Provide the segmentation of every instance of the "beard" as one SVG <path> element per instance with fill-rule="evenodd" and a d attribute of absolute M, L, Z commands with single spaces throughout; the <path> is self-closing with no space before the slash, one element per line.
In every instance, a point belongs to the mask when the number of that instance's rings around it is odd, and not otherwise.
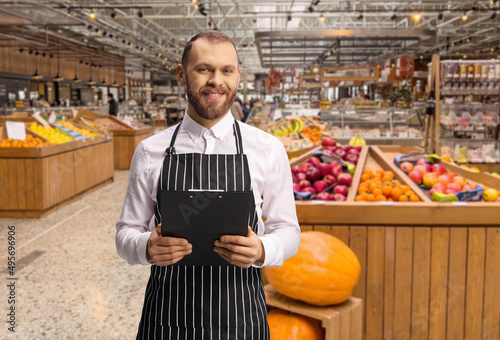
<path fill-rule="evenodd" d="M 231 92 L 223 86 L 216 87 L 214 86 L 206 86 L 202 88 L 197 92 L 193 84 L 190 84 L 186 78 L 187 86 L 187 94 L 188 100 L 191 105 L 196 113 L 201 117 L 207 120 L 216 120 L 222 117 L 227 113 L 235 99 L 236 95 L 236 89 Z M 220 108 L 217 108 L 218 103 L 209 103 L 206 105 L 201 104 L 201 98 L 204 94 L 205 90 L 211 92 L 216 91 L 220 93 L 224 93 L 227 97 L 223 104 Z"/>

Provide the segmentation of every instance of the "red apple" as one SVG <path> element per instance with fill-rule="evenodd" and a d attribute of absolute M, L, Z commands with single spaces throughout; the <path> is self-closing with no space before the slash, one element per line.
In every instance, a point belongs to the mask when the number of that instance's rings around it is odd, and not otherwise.
<path fill-rule="evenodd" d="M 342 163 L 339 161 L 336 160 L 331 163 L 330 163 L 334 169 L 335 166 L 336 167 L 341 167 L 342 169 Z"/>
<path fill-rule="evenodd" d="M 343 150 L 347 153 L 354 147 L 350 145 L 345 145 L 341 147 L 343 148 Z"/>
<path fill-rule="evenodd" d="M 311 167 L 311 164 L 307 162 L 303 163 L 301 166 L 300 164 L 300 168 L 301 172 L 305 173 L 308 168 Z"/>
<path fill-rule="evenodd" d="M 476 186 L 469 183 L 467 184 L 466 184 L 462 187 L 462 191 L 472 191 L 476 189 Z"/>
<path fill-rule="evenodd" d="M 332 165 L 330 164 L 322 164 L 320 171 L 322 177 L 326 176 L 327 175 L 331 174 L 332 169 Z"/>
<path fill-rule="evenodd" d="M 333 151 L 330 149 L 325 149 L 324 148 L 323 153 L 330 155 L 332 155 Z"/>
<path fill-rule="evenodd" d="M 339 185 L 344 185 L 348 187 L 351 185 L 352 181 L 352 175 L 351 175 L 347 173 L 342 173 L 338 175 L 337 180 L 337 181 Z"/>
<path fill-rule="evenodd" d="M 309 186 L 310 187 L 306 187 L 301 190 L 301 192 L 309 192 L 313 195 L 317 194 L 316 193 L 315 189 L 314 188 Z"/>
<path fill-rule="evenodd" d="M 444 192 L 446 188 L 445 187 L 442 183 L 437 183 L 433 185 L 431 190 L 429 192 L 430 195 L 432 196 L 434 192 L 435 192 L 443 193 Z"/>
<path fill-rule="evenodd" d="M 351 149 L 346 153 L 349 154 L 354 154 L 359 157 L 360 153 L 359 151 L 353 148 Z"/>
<path fill-rule="evenodd" d="M 306 179 L 306 174 L 302 172 L 298 173 L 297 172 L 296 177 L 298 182 L 300 183 L 301 181 Z"/>
<path fill-rule="evenodd" d="M 348 194 L 348 187 L 344 185 L 337 185 L 333 190 L 335 194 L 341 194 L 345 196 L 349 195 Z"/>
<path fill-rule="evenodd" d="M 441 183 L 446 186 L 450 183 L 451 183 L 451 178 L 447 175 L 441 175 L 439 176 L 438 177 L 438 183 Z"/>
<path fill-rule="evenodd" d="M 317 168 L 313 167 L 311 167 L 306 170 L 306 179 L 312 182 L 316 181 L 317 180 L 321 177 L 321 173 L 320 172 Z"/>
<path fill-rule="evenodd" d="M 444 192 L 444 194 L 448 194 L 447 195 L 451 194 L 455 194 L 458 192 L 452 189 L 448 189 L 448 187 Z"/>
<path fill-rule="evenodd" d="M 314 166 L 317 167 L 318 167 L 321 162 L 320 159 L 314 156 L 312 157 L 308 160 L 308 164 L 309 163 Z"/>
<path fill-rule="evenodd" d="M 338 148 L 332 153 L 335 155 L 343 159 L 346 155 L 346 151 L 342 150 L 344 149 Z"/>
<path fill-rule="evenodd" d="M 315 199 L 318 200 L 328 201 L 331 200 L 331 197 L 329 193 L 325 192 L 320 192 L 320 193 L 316 195 Z"/>
<path fill-rule="evenodd" d="M 299 187 L 300 185 L 301 190 L 307 187 L 311 187 L 311 182 L 307 180 L 303 180 L 299 182 Z"/>
<path fill-rule="evenodd" d="M 346 199 L 346 197 L 344 195 L 340 194 L 334 194 L 332 195 L 333 199 L 333 200 L 338 201 L 345 201 Z"/>
<path fill-rule="evenodd" d="M 426 188 L 432 188 L 437 182 L 437 177 L 438 177 L 436 173 L 430 172 L 431 173 L 426 173 L 423 177 L 423 183 Z"/>
<path fill-rule="evenodd" d="M 293 190 L 298 192 L 299 191 L 301 190 L 301 186 L 298 184 L 294 184 L 293 186 Z"/>
<path fill-rule="evenodd" d="M 456 193 L 460 191 L 461 191 L 461 186 L 457 183 L 451 182 L 453 183 L 449 183 L 447 187 L 447 190 L 451 190 L 455 192 Z"/>
<path fill-rule="evenodd" d="M 358 156 L 356 154 L 350 153 L 345 156 L 345 161 L 349 162 L 353 164 L 357 164 L 358 160 Z"/>
<path fill-rule="evenodd" d="M 453 183 L 457 183 L 461 188 L 465 186 L 467 184 L 467 180 L 462 176 L 458 175 L 454 177 L 453 177 L 452 181 Z"/>
<path fill-rule="evenodd" d="M 327 185 L 325 181 L 323 180 L 318 180 L 313 183 L 313 188 L 319 193 L 323 191 L 327 188 Z"/>
<path fill-rule="evenodd" d="M 442 175 L 446 173 L 447 172 L 446 168 L 442 165 L 438 163 L 432 165 L 432 172 L 434 172 L 438 173 Z"/>
<path fill-rule="evenodd" d="M 413 169 L 413 171 L 420 171 L 424 176 L 427 172 L 427 170 L 425 166 L 423 165 L 416 165 Z"/>
<path fill-rule="evenodd" d="M 330 174 L 329 174 L 325 176 L 324 177 L 323 179 L 326 183 L 328 188 L 329 187 L 333 185 L 336 184 L 336 180 L 334 176 Z"/>
<path fill-rule="evenodd" d="M 418 165 L 423 165 L 428 164 L 428 162 L 426 158 L 419 158 L 416 163 Z"/>
<path fill-rule="evenodd" d="M 291 168 L 291 170 L 293 174 L 298 174 L 296 173 L 302 172 L 300 167 L 299 166 L 295 166 Z"/>
<path fill-rule="evenodd" d="M 326 137 L 322 139 L 322 145 L 323 147 L 334 146 L 336 145 L 336 141 L 333 139 L 329 137 Z"/>
<path fill-rule="evenodd" d="M 332 172 L 331 170 L 331 174 L 337 179 L 338 182 L 338 179 L 339 175 L 343 173 L 342 170 L 342 166 L 336 166 L 338 167 L 333 167 Z"/>
<path fill-rule="evenodd" d="M 359 153 L 362 151 L 362 146 L 353 146 L 353 149 L 357 150 Z"/>
<path fill-rule="evenodd" d="M 423 177 L 422 173 L 420 171 L 414 170 L 409 173 L 409 175 L 410 179 L 418 185 L 419 185 L 422 183 Z"/>

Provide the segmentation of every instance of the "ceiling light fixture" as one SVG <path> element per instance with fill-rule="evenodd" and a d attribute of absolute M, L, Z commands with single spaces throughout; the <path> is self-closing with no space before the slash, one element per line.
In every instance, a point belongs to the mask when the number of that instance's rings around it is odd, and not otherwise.
<path fill-rule="evenodd" d="M 75 83 L 78 83 L 80 80 L 76 74 L 75 75 L 75 76 L 72 81 Z"/>
<path fill-rule="evenodd" d="M 496 11 L 493 11 L 490 17 L 490 19 L 495 19 L 496 15 L 497 15 Z"/>
<path fill-rule="evenodd" d="M 287 16 L 287 20 L 290 21 L 292 20 L 292 16 L 291 13 L 288 13 Z"/>
<path fill-rule="evenodd" d="M 314 13 L 314 8 L 312 5 L 308 7 L 308 11 L 312 13 L 313 11 Z"/>
<path fill-rule="evenodd" d="M 139 18 L 143 18 L 144 16 L 143 11 L 142 13 L 142 9 L 139 9 L 139 10 L 137 14 Z"/>
<path fill-rule="evenodd" d="M 102 82 L 99 84 L 102 86 L 107 86 L 108 84 L 106 82 L 105 77 Z"/>
<path fill-rule="evenodd" d="M 413 18 L 416 23 L 419 23 L 421 20 L 422 19 L 422 15 L 419 13 L 418 13 L 414 15 Z"/>
<path fill-rule="evenodd" d="M 394 21 L 398 18 L 397 17 L 395 13 L 393 13 L 392 17 L 391 15 L 391 20 Z"/>
<path fill-rule="evenodd" d="M 193 0 L 191 1 L 193 5 L 196 5 L 198 2 L 198 0 Z"/>
<path fill-rule="evenodd" d="M 32 79 L 36 79 L 36 80 L 44 78 L 43 77 L 39 72 L 37 68 L 35 72 L 31 77 Z"/>
<path fill-rule="evenodd" d="M 358 17 L 357 18 L 358 20 L 362 20 L 364 18 L 363 13 L 360 13 Z"/>
<path fill-rule="evenodd" d="M 255 14 L 252 20 L 254 24 L 255 23 L 257 22 L 257 18 Z"/>
<path fill-rule="evenodd" d="M 86 83 L 89 85 L 95 85 L 96 84 L 95 81 L 93 81 L 92 77 L 90 77 L 88 82 Z"/>
<path fill-rule="evenodd" d="M 97 13 L 92 9 L 90 14 L 89 15 L 89 16 L 91 20 L 95 20 L 97 17 Z"/>
<path fill-rule="evenodd" d="M 319 4 L 320 0 L 313 0 L 312 3 L 313 6 L 317 6 Z"/>
<path fill-rule="evenodd" d="M 462 16 L 462 21 L 465 22 L 468 20 L 468 16 L 466 12 L 464 12 Z"/>
<path fill-rule="evenodd" d="M 442 12 L 439 12 L 437 19 L 440 20 L 442 20 L 444 16 Z"/>
<path fill-rule="evenodd" d="M 111 18 L 115 18 L 117 14 L 116 10 L 114 9 L 113 8 L 110 14 L 110 16 Z"/>
<path fill-rule="evenodd" d="M 322 12 L 318 19 L 320 23 L 324 23 L 326 19 L 323 13 Z"/>

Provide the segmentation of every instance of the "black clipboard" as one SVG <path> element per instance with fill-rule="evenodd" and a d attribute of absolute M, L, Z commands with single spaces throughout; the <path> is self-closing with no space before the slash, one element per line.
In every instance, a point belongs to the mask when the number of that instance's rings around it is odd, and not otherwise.
<path fill-rule="evenodd" d="M 160 209 L 162 228 L 162 236 L 169 236 L 187 239 L 193 245 L 192 252 L 174 265 L 199 265 L 232 266 L 213 250 L 215 241 L 223 235 L 234 235 L 247 236 L 252 198 L 252 192 L 194 191 L 160 191 L 161 199 Z"/>

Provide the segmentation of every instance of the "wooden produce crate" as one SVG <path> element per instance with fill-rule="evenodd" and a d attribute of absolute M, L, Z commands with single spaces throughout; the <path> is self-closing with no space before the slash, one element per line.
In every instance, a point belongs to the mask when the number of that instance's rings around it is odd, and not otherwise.
<path fill-rule="evenodd" d="M 466 178 L 469 181 L 481 185 L 484 189 L 493 188 L 500 191 L 500 178 L 487 174 L 474 172 L 452 163 L 446 162 L 441 162 L 449 171 L 454 172 Z M 388 161 L 392 161 L 397 156 L 408 154 L 412 152 L 424 151 L 419 148 L 415 147 L 382 146 L 373 148 L 380 154 L 383 154 Z M 500 208 L 500 204 L 489 202 L 487 204 Z M 467 202 L 467 204 L 482 204 L 485 202 Z M 405 174 L 399 168 L 398 170 L 401 174 Z"/>
<path fill-rule="evenodd" d="M 80 123 L 82 120 L 87 126 L 89 122 L 95 122 L 97 126 L 100 120 L 107 120 L 117 125 L 124 127 L 124 129 L 115 129 L 117 130 L 109 129 L 108 132 L 113 135 L 114 143 L 114 169 L 119 170 L 129 170 L 131 162 L 135 149 L 140 142 L 153 134 L 153 126 L 146 126 L 138 129 L 134 129 L 112 116 L 105 116 L 99 115 L 87 110 L 80 110 L 75 118 L 75 122 Z"/>
<path fill-rule="evenodd" d="M 316 230 L 336 236 L 349 246 L 359 259 L 362 270 L 358 283 L 352 295 L 363 300 L 363 339 L 457 339 L 500 339 L 500 295 L 497 288 L 500 277 L 500 267 L 497 263 L 500 256 L 500 235 L 499 204 L 484 202 L 461 204 L 426 201 L 418 202 L 368 202 L 328 202 L 322 206 L 303 201 L 296 201 L 297 217 L 303 231 Z M 391 166 L 396 173 L 400 171 L 393 164 L 394 153 L 406 154 L 416 148 L 384 146 L 380 147 L 370 147 L 369 156 L 378 166 Z M 457 172 L 479 183 L 488 184 L 489 175 L 473 173 L 458 167 Z M 359 170 L 371 162 L 368 156 L 366 162 L 360 164 Z M 359 186 L 359 179 L 354 178 L 353 186 Z"/>
<path fill-rule="evenodd" d="M 100 136 L 87 139 L 43 147 L 31 148 L 0 148 L 0 187 L 6 188 L 0 192 L 0 217 L 38 218 L 71 201 L 88 191 L 106 183 L 112 182 L 114 174 L 112 161 L 113 143 L 107 140 L 105 136 Z"/>
<path fill-rule="evenodd" d="M 320 320 L 325 331 L 325 340 L 358 340 L 362 338 L 362 300 L 352 297 L 342 304 L 323 307 L 313 306 L 300 301 L 289 298 L 281 294 L 277 291 L 268 283 L 265 287 L 266 301 L 267 305 L 278 308 L 308 317 L 313 319 Z"/>

